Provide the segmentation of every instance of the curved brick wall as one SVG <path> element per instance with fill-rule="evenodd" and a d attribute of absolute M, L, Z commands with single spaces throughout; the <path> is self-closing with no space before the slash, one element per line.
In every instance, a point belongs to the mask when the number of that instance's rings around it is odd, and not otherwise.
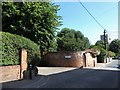
<path fill-rule="evenodd" d="M 83 66 L 82 52 L 50 52 L 46 54 L 43 58 L 44 59 L 43 62 L 44 60 L 43 64 L 46 66 L 58 66 L 67 67 L 65 66 L 70 67 L 79 67 Z M 66 57 L 68 58 L 65 58 Z"/>

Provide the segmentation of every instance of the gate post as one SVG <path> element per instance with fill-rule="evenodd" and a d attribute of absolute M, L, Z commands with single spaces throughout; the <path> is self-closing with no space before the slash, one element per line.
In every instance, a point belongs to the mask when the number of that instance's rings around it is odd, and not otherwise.
<path fill-rule="evenodd" d="M 22 48 L 21 51 L 21 58 L 20 71 L 20 79 L 24 78 L 23 77 L 23 73 L 26 69 L 27 71 L 27 53 L 26 49 Z"/>

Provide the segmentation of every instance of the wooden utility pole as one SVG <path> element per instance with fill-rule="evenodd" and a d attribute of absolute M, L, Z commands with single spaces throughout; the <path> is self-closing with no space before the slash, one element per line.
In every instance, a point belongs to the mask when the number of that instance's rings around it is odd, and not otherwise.
<path fill-rule="evenodd" d="M 107 64 L 107 39 L 106 34 L 106 30 L 104 28 L 104 42 L 106 54 L 105 57 L 105 61 Z"/>
<path fill-rule="evenodd" d="M 105 50 L 106 48 L 106 30 L 104 30 L 104 40 Z"/>

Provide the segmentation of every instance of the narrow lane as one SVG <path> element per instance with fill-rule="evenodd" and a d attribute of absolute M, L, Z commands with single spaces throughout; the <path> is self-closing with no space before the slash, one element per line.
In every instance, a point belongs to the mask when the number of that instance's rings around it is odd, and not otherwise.
<path fill-rule="evenodd" d="M 116 61 L 113 61 L 109 63 L 108 63 L 102 67 L 98 69 L 90 68 L 76 68 L 75 70 L 75 68 L 68 71 L 60 72 L 52 74 L 51 73 L 48 75 L 38 76 L 34 79 L 29 81 L 28 80 L 18 81 L 16 82 L 3 84 L 4 89 L 5 88 L 9 87 L 7 88 L 118 88 L 118 81 L 120 81 L 120 78 L 118 76 L 120 75 L 120 71 L 118 71 L 116 65 L 119 65 L 119 61 L 115 60 Z M 107 69 L 110 68 L 109 70 Z M 47 72 L 46 70 L 45 72 Z"/>
<path fill-rule="evenodd" d="M 47 77 L 49 77 L 49 81 L 47 81 L 45 85 L 38 87 L 41 88 L 117 88 L 118 86 L 118 71 L 106 70 L 101 70 L 85 69 L 77 69 L 79 70 L 74 70 L 70 72 L 67 72 L 59 74 L 51 75 Z M 67 74 L 68 73 L 70 74 Z"/>
<path fill-rule="evenodd" d="M 120 66 L 119 68 L 120 64 L 120 60 L 116 59 L 113 59 L 112 61 L 107 64 L 104 65 L 105 68 L 118 68 L 119 70 Z"/>
<path fill-rule="evenodd" d="M 118 84 L 119 84 L 118 82 L 120 79 L 118 76 L 120 75 L 120 71 L 119 73 L 118 68 L 119 70 L 118 66 L 120 65 L 120 60 L 113 60 L 113 61 L 106 64 L 100 69 L 85 69 L 87 68 L 73 70 L 71 71 L 58 74 L 48 75 L 49 79 L 46 83 L 45 85 L 39 87 L 39 86 L 37 87 L 42 88 L 118 88 Z M 109 68 L 111 69 L 108 69 Z"/>

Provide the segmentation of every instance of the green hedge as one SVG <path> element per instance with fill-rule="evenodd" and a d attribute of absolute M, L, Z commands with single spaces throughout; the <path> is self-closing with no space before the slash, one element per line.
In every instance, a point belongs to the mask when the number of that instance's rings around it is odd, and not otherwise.
<path fill-rule="evenodd" d="M 1 42 L 2 46 L 1 44 L 2 48 L 1 46 L 0 49 L 2 57 L 2 59 L 1 57 L 2 61 L 1 65 L 3 66 L 8 65 L 15 65 L 20 64 L 20 50 L 21 48 L 25 48 L 27 50 L 28 54 L 28 59 L 27 57 L 28 63 L 28 64 L 31 63 L 35 64 L 39 62 L 40 61 L 39 46 L 35 43 L 29 39 L 26 38 L 18 35 L 8 33 L 4 32 L 0 32 L 0 36 L 2 36 L 2 44 Z"/>
<path fill-rule="evenodd" d="M 100 63 L 104 63 L 104 61 L 106 53 L 105 49 L 101 48 L 100 49 L 100 53 L 97 57 L 97 62 Z"/>

